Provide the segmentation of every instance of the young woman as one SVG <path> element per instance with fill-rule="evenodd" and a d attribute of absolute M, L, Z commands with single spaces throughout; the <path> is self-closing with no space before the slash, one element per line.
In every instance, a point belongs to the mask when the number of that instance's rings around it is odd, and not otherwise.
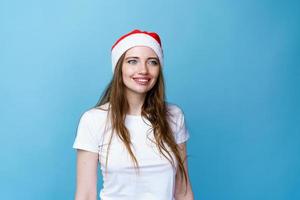
<path fill-rule="evenodd" d="M 119 38 L 112 47 L 111 51 L 113 75 L 112 79 L 96 106 L 84 112 L 80 119 L 73 148 L 77 148 L 77 183 L 75 200 L 97 200 L 97 168 L 100 163 L 103 180 L 103 187 L 99 194 L 100 200 L 194 200 L 193 194 L 189 180 L 186 149 L 186 142 L 190 136 L 185 124 L 183 111 L 177 105 L 165 102 L 164 78 L 162 73 L 163 61 L 163 52 L 160 37 L 157 33 L 137 30 L 133 30 Z"/>

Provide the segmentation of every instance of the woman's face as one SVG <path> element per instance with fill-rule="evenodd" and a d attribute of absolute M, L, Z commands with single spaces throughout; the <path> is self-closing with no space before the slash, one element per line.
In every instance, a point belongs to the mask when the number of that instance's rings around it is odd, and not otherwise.
<path fill-rule="evenodd" d="M 126 89 L 126 93 L 130 95 L 131 94 L 145 95 L 148 91 L 152 89 L 156 82 L 159 74 L 160 70 L 159 60 L 156 54 L 151 48 L 144 46 L 137 46 L 128 50 L 125 55 L 122 66 L 122 78 Z"/>

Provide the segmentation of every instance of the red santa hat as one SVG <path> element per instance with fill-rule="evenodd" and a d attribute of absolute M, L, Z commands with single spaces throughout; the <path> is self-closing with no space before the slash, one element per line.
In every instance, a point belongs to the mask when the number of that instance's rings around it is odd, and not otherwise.
<path fill-rule="evenodd" d="M 152 48 L 157 55 L 159 59 L 160 65 L 163 66 L 163 53 L 162 46 L 160 38 L 158 34 L 154 32 L 147 32 L 136 29 L 120 37 L 114 44 L 111 49 L 112 69 L 113 73 L 119 59 L 124 52 L 131 48 L 135 46 L 146 46 Z"/>

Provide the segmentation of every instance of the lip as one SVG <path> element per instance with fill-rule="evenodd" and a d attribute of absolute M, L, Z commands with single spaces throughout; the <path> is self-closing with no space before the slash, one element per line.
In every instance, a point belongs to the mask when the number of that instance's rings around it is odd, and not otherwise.
<path fill-rule="evenodd" d="M 147 77 L 134 77 L 132 78 L 137 84 L 142 85 L 146 85 L 150 82 L 151 78 Z"/>
<path fill-rule="evenodd" d="M 131 77 L 134 79 L 145 79 L 150 80 L 152 78 L 148 77 L 144 76 L 145 77 Z"/>

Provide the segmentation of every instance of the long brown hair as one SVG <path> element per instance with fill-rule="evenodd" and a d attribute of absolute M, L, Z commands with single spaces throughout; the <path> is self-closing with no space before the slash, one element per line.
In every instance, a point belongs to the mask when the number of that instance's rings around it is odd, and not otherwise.
<path fill-rule="evenodd" d="M 182 159 L 180 155 L 180 148 L 176 143 L 170 126 L 167 118 L 172 114 L 168 111 L 165 99 L 165 88 L 164 79 L 161 66 L 159 66 L 160 70 L 159 75 L 155 84 L 151 90 L 147 92 L 145 100 L 142 108 L 141 115 L 150 121 L 153 128 L 156 146 L 158 147 L 159 151 L 169 162 L 175 168 L 174 160 L 167 148 L 165 142 L 171 150 L 176 159 L 179 169 L 180 181 L 184 177 L 186 187 L 187 185 L 187 174 L 184 168 L 184 162 L 186 158 Z M 122 66 L 126 52 L 119 59 L 115 68 L 114 74 L 110 82 L 104 91 L 95 107 L 98 108 L 102 105 L 109 103 L 108 116 L 110 116 L 112 133 L 115 131 L 119 138 L 121 139 L 130 155 L 136 169 L 139 169 L 138 162 L 131 149 L 130 134 L 124 123 L 126 115 L 129 110 L 129 105 L 125 95 L 124 84 L 122 78 Z M 112 137 L 112 134 L 108 146 L 108 153 Z M 107 166 L 107 162 L 108 156 L 106 156 L 106 168 Z M 167 153 L 168 157 L 164 154 Z"/>

